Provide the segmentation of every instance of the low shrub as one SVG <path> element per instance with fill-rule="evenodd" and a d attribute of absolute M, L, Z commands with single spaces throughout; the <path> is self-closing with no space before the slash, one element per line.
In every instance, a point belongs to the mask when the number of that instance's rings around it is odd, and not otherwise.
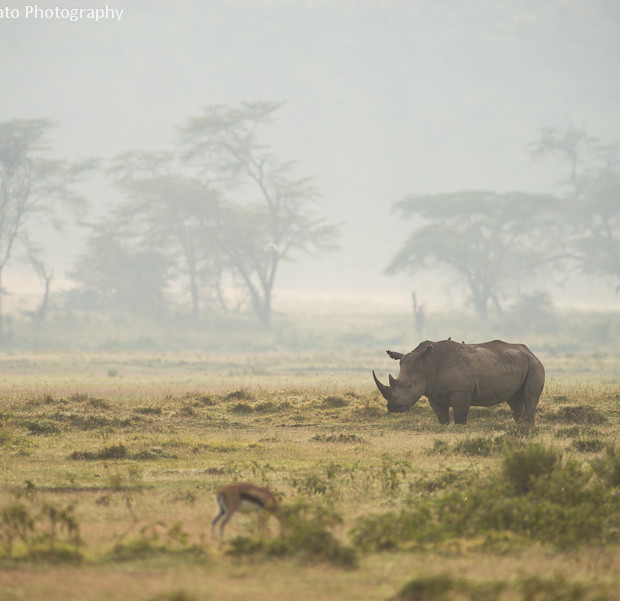
<path fill-rule="evenodd" d="M 357 435 L 352 433 L 350 434 L 341 433 L 337 434 L 333 433 L 331 434 L 318 434 L 314 435 L 311 439 L 313 441 L 320 442 L 351 443 L 359 443 L 364 442 L 364 439 Z"/>
<path fill-rule="evenodd" d="M 475 437 L 467 438 L 458 442 L 455 446 L 454 449 L 457 453 L 469 456 L 481 456 L 488 457 L 496 450 L 498 445 L 494 439 L 490 437 L 478 436 L 480 437 Z"/>
<path fill-rule="evenodd" d="M 597 435 L 599 432 L 595 429 L 589 426 L 576 425 L 576 426 L 561 427 L 556 429 L 554 432 L 554 436 L 557 438 L 577 438 L 586 436 L 591 435 Z"/>
<path fill-rule="evenodd" d="M 580 438 L 572 441 L 570 445 L 570 448 L 576 451 L 584 453 L 596 453 L 602 451 L 605 447 L 605 443 L 601 440 L 597 438 Z"/>
<path fill-rule="evenodd" d="M 545 416 L 545 420 L 553 422 L 577 424 L 586 424 L 593 425 L 608 423 L 608 417 L 596 408 L 588 405 L 566 405 L 560 407 L 553 413 Z"/>
<path fill-rule="evenodd" d="M 254 407 L 247 403 L 243 402 L 239 402 L 229 407 L 228 410 L 229 412 L 239 414 L 248 414 L 254 412 Z"/>
<path fill-rule="evenodd" d="M 443 455 L 450 453 L 450 448 L 448 443 L 440 439 L 435 439 L 433 443 L 433 447 L 427 450 L 426 453 L 430 455 L 436 454 Z"/>
<path fill-rule="evenodd" d="M 382 550 L 398 548 L 419 548 L 430 544 L 439 545 L 452 539 L 474 537 L 483 544 L 494 544 L 499 532 L 564 548 L 590 544 L 606 544 L 620 541 L 620 530 L 616 526 L 617 516 L 620 511 L 620 493 L 609 486 L 620 473 L 614 449 L 592 469 L 573 460 L 562 461 L 559 450 L 536 443 L 531 443 L 523 448 L 505 449 L 502 469 L 494 478 L 470 484 L 466 488 L 420 499 L 412 507 L 358 519 L 351 533 L 354 543 L 366 550 Z"/>
<path fill-rule="evenodd" d="M 350 402 L 348 400 L 341 397 L 335 396 L 329 396 L 324 398 L 322 402 L 323 407 L 328 408 L 339 408 L 347 406 Z"/>
<path fill-rule="evenodd" d="M 45 420 L 40 420 L 36 421 L 29 420 L 20 424 L 32 434 L 39 435 L 49 435 L 58 434 L 61 430 L 58 425 L 52 422 Z"/>
<path fill-rule="evenodd" d="M 73 460 L 95 460 L 118 459 L 123 459 L 127 457 L 127 448 L 122 444 L 106 446 L 100 450 L 95 452 L 85 451 L 75 451 L 70 454 L 69 458 Z"/>
<path fill-rule="evenodd" d="M 390 601 L 449 601 L 452 597 L 451 593 L 453 592 L 457 584 L 449 574 L 440 574 L 436 575 L 420 576 L 412 579 L 403 586 L 396 596 L 392 597 Z"/>
<path fill-rule="evenodd" d="M 597 459 L 592 466 L 595 473 L 609 488 L 620 487 L 620 451 L 615 442 L 607 444 L 605 455 Z"/>
<path fill-rule="evenodd" d="M 254 410 L 259 413 L 274 413 L 280 410 L 279 406 L 275 403 L 271 401 L 264 401 L 256 404 L 255 403 Z"/>
<path fill-rule="evenodd" d="M 333 528 L 342 523 L 342 518 L 333 509 L 323 505 L 311 504 L 302 500 L 291 505 L 282 507 L 280 515 L 281 531 L 279 536 L 269 539 L 259 539 L 238 536 L 229 541 L 227 553 L 236 557 L 258 556 L 267 557 L 295 557 L 306 563 L 325 562 L 341 567 L 350 568 L 357 567 L 358 556 L 354 548 L 339 541 L 332 532 Z"/>
<path fill-rule="evenodd" d="M 470 470 L 462 471 L 457 471 L 450 468 L 445 468 L 435 476 L 431 478 L 427 478 L 417 479 L 411 487 L 429 493 L 444 490 L 448 487 L 462 489 L 470 485 L 479 478 L 476 472 Z"/>
<path fill-rule="evenodd" d="M 26 554 L 29 559 L 44 559 L 55 562 L 62 561 L 81 561 L 82 557 L 79 548 L 82 544 L 80 529 L 75 510 L 77 504 L 71 503 L 64 505 L 56 503 L 39 496 L 35 487 L 28 483 L 25 489 L 14 491 L 8 503 L 0 508 L 0 542 L 2 551 L 6 557 L 19 558 Z"/>
<path fill-rule="evenodd" d="M 244 389 L 239 390 L 230 392 L 224 396 L 224 400 L 228 401 L 233 400 L 240 400 L 253 401 L 254 399 L 253 395 L 249 391 Z"/>
<path fill-rule="evenodd" d="M 525 494 L 530 491 L 535 481 L 540 478 L 551 473 L 561 460 L 561 453 L 554 448 L 538 443 L 532 443 L 522 448 L 504 450 L 502 469 L 504 478 L 511 484 L 515 492 L 520 495 Z"/>
<path fill-rule="evenodd" d="M 452 601 L 457 599 L 461 601 L 541 601 L 614 601 L 614 595 L 606 586 L 596 583 L 583 583 L 571 581 L 560 575 L 549 578 L 522 576 L 514 580 L 475 581 L 467 578 L 458 578 L 446 573 L 430 575 L 420 575 L 408 581 L 390 601 Z"/>
<path fill-rule="evenodd" d="M 175 591 L 162 593 L 148 599 L 148 601 L 197 601 L 198 598 L 193 595 L 182 590 Z"/>
<path fill-rule="evenodd" d="M 388 455 L 383 455 L 382 460 L 380 479 L 382 492 L 387 495 L 392 496 L 396 495 L 400 489 L 402 482 L 402 478 L 405 478 L 411 467 L 408 462 L 396 459 Z"/>

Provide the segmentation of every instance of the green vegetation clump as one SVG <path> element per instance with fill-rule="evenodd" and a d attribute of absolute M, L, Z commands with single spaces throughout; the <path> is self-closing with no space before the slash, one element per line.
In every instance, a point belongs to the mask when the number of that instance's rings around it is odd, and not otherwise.
<path fill-rule="evenodd" d="M 224 398 L 225 401 L 237 400 L 241 401 L 242 400 L 250 401 L 255 400 L 251 392 L 245 389 L 241 389 L 239 390 L 233 391 L 225 395 Z"/>
<path fill-rule="evenodd" d="M 545 416 L 546 421 L 550 421 L 555 422 L 571 424 L 588 425 L 594 425 L 603 424 L 608 422 L 608 417 L 598 409 L 587 405 L 582 404 L 578 405 L 565 405 L 558 408 L 555 412 Z"/>
<path fill-rule="evenodd" d="M 477 437 L 470 437 L 461 441 L 455 445 L 455 452 L 469 456 L 482 456 L 486 457 L 492 454 L 498 446 L 496 440 L 490 437 L 479 436 Z"/>
<path fill-rule="evenodd" d="M 572 449 L 582 453 L 597 453 L 601 451 L 605 448 L 605 443 L 601 439 L 589 437 L 588 438 L 584 438 L 573 439 L 569 447 Z"/>
<path fill-rule="evenodd" d="M 74 451 L 70 454 L 69 458 L 73 460 L 98 460 L 119 459 L 123 459 L 127 457 L 127 450 L 124 444 L 120 444 L 116 445 L 112 445 L 105 447 L 100 450 L 95 452 L 87 451 Z"/>
<path fill-rule="evenodd" d="M 322 405 L 327 408 L 341 408 L 349 405 L 349 401 L 343 397 L 337 396 L 328 396 L 322 400 Z"/>
<path fill-rule="evenodd" d="M 254 407 L 247 403 L 243 402 L 239 402 L 230 406 L 228 410 L 232 413 L 241 414 L 248 414 L 254 412 Z"/>
<path fill-rule="evenodd" d="M 80 525 L 76 517 L 76 503 L 61 504 L 41 496 L 32 484 L 28 483 L 26 487 L 12 492 L 4 505 L 0 506 L 0 555 L 6 558 L 38 560 L 51 562 L 68 561 L 74 562 L 83 560 L 79 548 L 83 544 Z"/>
<path fill-rule="evenodd" d="M 539 483 L 540 479 L 549 476 L 561 461 L 561 453 L 553 447 L 548 447 L 540 443 L 531 443 L 524 448 L 508 449 L 504 452 L 502 468 L 504 478 L 512 487 L 516 494 L 521 495 L 528 493 L 534 485 Z"/>
<path fill-rule="evenodd" d="M 108 560 L 116 562 L 125 562 L 137 560 L 143 560 L 156 557 L 180 556 L 184 558 L 192 557 L 202 562 L 208 555 L 204 546 L 192 543 L 180 522 L 174 522 L 171 527 L 161 521 L 153 523 L 148 523 L 142 526 L 136 535 L 119 540 L 110 551 L 107 556 Z"/>
<path fill-rule="evenodd" d="M 608 587 L 571 581 L 561 576 L 546 578 L 527 576 L 521 576 L 514 580 L 477 581 L 466 578 L 458 578 L 446 573 L 418 576 L 408 581 L 390 601 L 501 601 L 510 599 L 516 601 L 614 601 L 615 597 Z"/>
<path fill-rule="evenodd" d="M 340 433 L 338 434 L 332 433 L 330 434 L 318 434 L 314 435 L 311 439 L 312 441 L 321 442 L 328 442 L 343 443 L 347 444 L 352 443 L 359 443 L 364 442 L 364 439 L 356 434 L 350 433 Z"/>
<path fill-rule="evenodd" d="M 301 500 L 289 506 L 282 507 L 280 515 L 281 531 L 279 536 L 269 539 L 257 539 L 239 536 L 231 539 L 227 553 L 235 557 L 260 556 L 267 558 L 274 557 L 295 557 L 305 563 L 326 562 L 343 568 L 355 568 L 358 564 L 358 555 L 354 548 L 341 542 L 333 533 L 333 529 L 342 523 L 342 517 L 330 507 Z"/>
<path fill-rule="evenodd" d="M 593 464 L 593 470 L 602 481 L 610 488 L 620 488 L 620 449 L 615 442 L 607 445 L 605 455 L 596 460 Z"/>
<path fill-rule="evenodd" d="M 531 443 L 522 448 L 505 449 L 501 468 L 498 476 L 460 490 L 451 490 L 437 496 L 418 499 L 414 507 L 365 517 L 357 521 L 351 533 L 354 542 L 367 551 L 437 545 L 454 538 L 483 537 L 489 544 L 501 533 L 562 548 L 578 547 L 587 544 L 606 544 L 620 542 L 620 531 L 613 525 L 620 510 L 620 496 L 618 489 L 610 489 L 607 483 L 596 477 L 596 472 L 605 476 L 615 473 L 617 460 L 613 452 L 599 461 L 596 468 L 584 467 L 575 460 L 563 460 L 559 450 L 539 443 Z"/>
<path fill-rule="evenodd" d="M 52 435 L 60 433 L 61 430 L 58 425 L 48 420 L 27 420 L 23 422 L 22 421 L 21 426 L 28 430 L 31 434 L 38 435 Z"/>

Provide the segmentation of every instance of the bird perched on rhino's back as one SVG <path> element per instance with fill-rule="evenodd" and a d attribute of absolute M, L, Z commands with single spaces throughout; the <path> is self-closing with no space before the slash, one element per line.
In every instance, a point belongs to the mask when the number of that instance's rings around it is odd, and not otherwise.
<path fill-rule="evenodd" d="M 469 406 L 492 406 L 506 401 L 512 410 L 515 421 L 523 420 L 534 423 L 536 408 L 545 382 L 545 370 L 539 359 L 524 344 L 511 344 L 499 340 L 478 344 L 458 343 L 449 339 L 437 342 L 425 341 L 408 354 L 386 351 L 391 358 L 400 361 L 400 373 L 397 379 L 389 375 L 389 386 L 382 384 L 373 370 L 373 376 L 378 389 L 387 401 L 387 409 L 391 412 L 403 412 L 412 407 L 422 396 L 426 396 L 440 423 L 450 424 L 449 410 L 452 406 L 455 424 L 466 424 Z"/>

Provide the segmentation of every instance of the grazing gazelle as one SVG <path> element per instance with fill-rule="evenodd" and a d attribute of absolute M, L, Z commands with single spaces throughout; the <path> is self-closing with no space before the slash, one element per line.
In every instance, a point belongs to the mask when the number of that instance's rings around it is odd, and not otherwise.
<path fill-rule="evenodd" d="M 217 501 L 219 508 L 219 512 L 212 521 L 211 534 L 214 538 L 215 527 L 218 521 L 222 519 L 220 526 L 220 538 L 222 538 L 225 525 L 237 511 L 246 512 L 254 511 L 258 514 L 260 531 L 264 533 L 268 514 L 275 514 L 278 508 L 278 500 L 268 489 L 249 483 L 238 483 L 225 486 L 217 492 Z"/>

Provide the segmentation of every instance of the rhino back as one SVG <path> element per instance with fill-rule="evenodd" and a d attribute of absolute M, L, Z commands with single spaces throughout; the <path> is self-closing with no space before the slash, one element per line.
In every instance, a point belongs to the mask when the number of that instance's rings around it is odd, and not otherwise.
<path fill-rule="evenodd" d="M 479 344 L 460 344 L 447 340 L 447 344 L 437 343 L 437 351 L 432 383 L 429 388 L 429 395 L 440 397 L 458 391 L 466 391 L 471 393 L 472 405 L 477 406 L 492 405 L 506 401 L 516 394 L 530 374 L 540 363 L 526 346 L 518 344 L 511 344 L 500 341 L 495 341 Z"/>

